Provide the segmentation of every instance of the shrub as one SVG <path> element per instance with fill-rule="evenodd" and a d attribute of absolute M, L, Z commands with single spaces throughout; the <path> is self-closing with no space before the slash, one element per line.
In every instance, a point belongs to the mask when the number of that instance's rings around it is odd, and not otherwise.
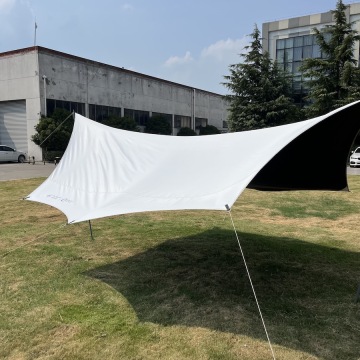
<path fill-rule="evenodd" d="M 200 130 L 199 135 L 205 135 L 220 134 L 220 131 L 215 126 L 211 125 L 208 125 L 204 127 L 200 126 Z"/>
<path fill-rule="evenodd" d="M 171 135 L 172 131 L 172 129 L 171 125 L 167 119 L 160 115 L 161 116 L 154 116 L 150 118 L 147 122 L 145 130 L 146 133 L 156 134 L 167 135 Z"/>
<path fill-rule="evenodd" d="M 193 136 L 197 135 L 195 131 L 188 127 L 182 127 L 177 134 L 177 136 Z"/>

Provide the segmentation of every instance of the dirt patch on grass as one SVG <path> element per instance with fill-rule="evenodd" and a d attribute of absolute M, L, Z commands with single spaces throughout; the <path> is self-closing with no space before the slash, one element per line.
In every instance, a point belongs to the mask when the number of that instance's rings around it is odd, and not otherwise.
<path fill-rule="evenodd" d="M 7 358 L 9 360 L 27 360 L 28 358 L 27 354 L 19 350 L 15 349 Z"/>

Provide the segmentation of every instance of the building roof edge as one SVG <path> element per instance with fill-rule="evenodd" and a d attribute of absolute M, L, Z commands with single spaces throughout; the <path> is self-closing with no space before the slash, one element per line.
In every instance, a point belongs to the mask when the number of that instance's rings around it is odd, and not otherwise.
<path fill-rule="evenodd" d="M 221 96 L 225 96 L 217 93 L 178 83 L 138 72 L 121 67 L 116 66 L 85 58 L 56 50 L 40 46 L 33 46 L 31 47 L 23 48 L 4 52 L 0 52 L 0 58 L 24 53 L 28 53 L 37 51 L 39 53 L 46 53 L 56 55 L 86 63 L 104 67 L 115 70 L 120 71 L 139 76 L 149 79 L 166 83 L 168 84 L 186 88 L 189 89 L 203 92 L 212 95 Z"/>

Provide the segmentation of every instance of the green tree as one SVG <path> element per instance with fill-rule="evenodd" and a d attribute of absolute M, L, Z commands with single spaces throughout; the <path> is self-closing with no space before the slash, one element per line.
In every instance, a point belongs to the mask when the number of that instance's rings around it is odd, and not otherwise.
<path fill-rule="evenodd" d="M 152 117 L 148 120 L 145 128 L 145 132 L 147 133 L 156 134 L 167 135 L 171 135 L 172 131 L 172 129 L 171 125 L 168 120 L 164 117 L 160 115 L 157 115 Z"/>
<path fill-rule="evenodd" d="M 73 129 L 74 120 L 71 116 L 64 122 L 64 121 L 71 113 L 66 110 L 58 108 L 59 109 L 55 109 L 51 117 L 41 117 L 38 123 L 35 127 L 36 133 L 32 136 L 32 140 L 35 144 L 40 145 L 42 149 L 46 149 L 48 151 L 58 151 L 63 152 L 66 148 L 70 139 L 71 134 Z M 63 121 L 64 123 L 60 126 Z"/>
<path fill-rule="evenodd" d="M 197 135 L 195 131 L 192 129 L 188 127 L 183 127 L 178 131 L 177 136 L 195 136 Z"/>
<path fill-rule="evenodd" d="M 137 132 L 140 132 L 140 129 L 137 124 L 135 120 L 129 117 L 122 117 L 110 116 L 105 120 L 104 119 L 103 124 L 109 126 L 120 129 Z"/>
<path fill-rule="evenodd" d="M 224 77 L 227 82 L 223 83 L 230 91 L 230 94 L 226 96 L 230 104 L 229 109 L 230 114 L 228 120 L 229 127 L 230 131 L 239 131 L 255 129 L 279 125 L 300 120 L 300 111 L 293 102 L 291 88 L 291 76 L 280 70 L 276 62 L 272 61 L 268 53 L 262 51 L 261 39 L 260 32 L 255 24 L 254 32 L 250 35 L 252 40 L 249 46 L 244 48 L 248 51 L 239 55 L 243 58 L 243 62 L 229 66 L 230 75 Z"/>
<path fill-rule="evenodd" d="M 347 22 L 345 10 L 346 11 L 347 6 L 340 0 L 336 3 L 336 9 L 332 11 L 335 21 L 334 25 L 328 25 L 320 30 L 316 28 L 313 29 L 317 43 L 321 49 L 322 57 L 314 59 L 306 59 L 300 69 L 303 73 L 304 78 L 308 79 L 307 84 L 309 89 L 309 93 L 307 97 L 309 104 L 305 109 L 306 117 L 315 117 L 324 114 L 328 112 L 360 98 L 360 72 L 357 66 L 357 62 L 354 56 L 354 46 L 356 41 L 360 40 L 358 33 L 352 29 L 351 24 Z"/>
<path fill-rule="evenodd" d="M 210 125 L 208 125 L 204 127 L 202 126 L 200 126 L 199 133 L 199 135 L 205 135 L 220 134 L 220 132 L 216 126 Z"/>

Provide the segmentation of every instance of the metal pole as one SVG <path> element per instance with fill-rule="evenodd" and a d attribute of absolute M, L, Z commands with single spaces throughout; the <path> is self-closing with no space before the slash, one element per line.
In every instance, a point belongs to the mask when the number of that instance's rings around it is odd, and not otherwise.
<path fill-rule="evenodd" d="M 43 78 L 44 94 L 44 116 L 47 117 L 47 104 L 46 95 L 47 97 L 46 90 L 46 79 L 47 79 L 46 75 L 43 75 L 42 78 Z"/>
<path fill-rule="evenodd" d="M 36 19 L 35 19 L 34 34 L 34 48 L 36 45 L 36 38 L 37 26 Z"/>
<path fill-rule="evenodd" d="M 358 288 L 357 293 L 355 299 L 355 301 L 356 303 L 360 301 L 360 282 Z"/>
<path fill-rule="evenodd" d="M 195 121 L 196 117 L 195 106 L 195 101 L 196 91 L 197 90 L 193 89 L 193 129 L 195 132 L 196 128 L 196 119 Z"/>
<path fill-rule="evenodd" d="M 90 231 L 91 239 L 94 240 L 92 228 L 91 222 L 89 219 L 89 227 Z"/>

